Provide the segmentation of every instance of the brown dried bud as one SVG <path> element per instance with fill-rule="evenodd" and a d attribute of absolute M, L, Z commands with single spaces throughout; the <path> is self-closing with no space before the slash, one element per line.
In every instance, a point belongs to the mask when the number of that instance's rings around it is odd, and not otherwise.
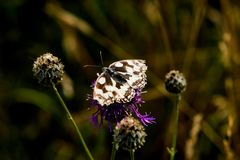
<path fill-rule="evenodd" d="M 37 78 L 39 83 L 44 85 L 46 86 L 50 86 L 50 85 L 59 83 L 63 78 L 64 70 L 64 66 L 57 57 L 53 56 L 51 53 L 47 53 L 37 58 L 37 59 L 33 64 L 33 69 L 32 69 L 34 77 Z"/>

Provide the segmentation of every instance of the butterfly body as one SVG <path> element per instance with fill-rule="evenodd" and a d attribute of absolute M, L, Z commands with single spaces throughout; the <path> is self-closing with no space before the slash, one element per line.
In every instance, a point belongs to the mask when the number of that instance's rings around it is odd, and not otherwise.
<path fill-rule="evenodd" d="M 113 63 L 108 67 L 103 67 L 102 69 L 103 71 L 98 77 L 95 84 L 93 94 L 93 99 L 98 101 L 99 104 L 104 105 L 109 105 L 116 102 L 119 103 L 123 103 L 131 101 L 135 94 L 135 90 L 138 89 L 142 90 L 141 89 L 145 86 L 146 82 L 146 75 L 145 73 L 147 69 L 147 67 L 145 64 L 145 60 L 137 59 L 128 60 L 125 60 L 117 61 Z"/>
<path fill-rule="evenodd" d="M 104 72 L 110 76 L 111 78 L 117 82 L 122 84 L 127 82 L 123 75 L 119 74 L 117 73 L 119 72 L 117 72 L 112 69 L 107 67 L 103 67 L 103 72 Z"/>

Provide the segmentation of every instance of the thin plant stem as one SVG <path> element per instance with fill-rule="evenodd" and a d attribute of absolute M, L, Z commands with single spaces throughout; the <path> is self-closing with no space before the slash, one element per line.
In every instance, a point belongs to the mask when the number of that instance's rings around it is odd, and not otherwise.
<path fill-rule="evenodd" d="M 130 159 L 133 160 L 134 160 L 134 150 L 129 151 L 130 153 Z"/>
<path fill-rule="evenodd" d="M 175 103 L 176 107 L 176 114 L 174 126 L 174 130 L 172 140 L 172 145 L 171 149 L 168 150 L 170 154 L 170 160 L 174 160 L 174 159 L 176 152 L 177 134 L 178 136 L 178 127 L 179 111 L 179 102 L 181 97 L 180 94 L 177 94 L 176 97 L 176 105 Z"/>
<path fill-rule="evenodd" d="M 53 90 L 54 88 L 55 93 L 57 96 L 60 102 L 64 109 L 67 114 L 67 118 L 71 121 L 75 129 L 76 130 L 82 144 L 84 148 L 86 153 L 87 153 L 88 157 L 90 160 L 94 160 L 86 144 L 80 131 L 76 124 L 76 123 L 71 114 L 62 98 L 59 93 L 55 85 L 56 84 L 52 84 Z"/>
<path fill-rule="evenodd" d="M 114 144 L 112 146 L 111 159 L 111 160 L 115 160 L 116 151 L 117 151 Z"/>

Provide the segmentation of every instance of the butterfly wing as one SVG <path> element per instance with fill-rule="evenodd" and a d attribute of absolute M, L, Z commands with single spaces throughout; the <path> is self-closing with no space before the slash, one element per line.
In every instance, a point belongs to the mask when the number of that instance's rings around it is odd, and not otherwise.
<path fill-rule="evenodd" d="M 107 105 L 107 106 L 115 102 L 121 103 L 122 102 L 127 102 L 133 97 L 135 93 L 133 89 L 134 88 L 128 87 L 130 86 L 126 83 L 120 83 L 112 79 L 107 73 L 103 72 L 104 73 L 100 74 L 96 81 L 94 88 L 93 95 L 93 99 L 98 101 L 99 104 L 103 106 L 103 105 Z"/>
<path fill-rule="evenodd" d="M 109 67 L 115 71 L 123 77 L 124 77 L 127 82 L 132 88 L 137 89 L 141 89 L 145 86 L 147 82 L 146 81 L 146 75 L 145 73 L 147 69 L 147 67 L 145 63 L 145 60 L 139 59 L 134 59 L 132 60 L 123 60 L 112 63 Z"/>
<path fill-rule="evenodd" d="M 134 60 L 123 60 L 112 63 L 109 67 L 114 73 L 115 77 L 112 77 L 106 72 L 101 73 L 97 79 L 94 87 L 93 98 L 93 99 L 97 100 L 99 104 L 104 105 L 109 105 L 115 102 L 121 103 L 122 102 L 129 102 L 134 97 L 135 93 L 135 89 L 141 89 L 145 86 L 146 82 L 146 75 L 145 73 L 147 69 L 147 67 L 145 64 L 145 60 L 136 59 Z M 116 81 L 116 77 L 119 77 L 126 79 L 126 83 L 122 83 L 122 82 L 117 80 Z"/>

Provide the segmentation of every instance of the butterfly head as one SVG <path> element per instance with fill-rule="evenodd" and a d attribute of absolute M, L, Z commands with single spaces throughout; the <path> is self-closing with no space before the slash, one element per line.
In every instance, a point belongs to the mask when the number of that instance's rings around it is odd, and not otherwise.
<path fill-rule="evenodd" d="M 107 67 L 102 67 L 102 71 L 105 72 L 109 72 L 110 69 Z"/>

